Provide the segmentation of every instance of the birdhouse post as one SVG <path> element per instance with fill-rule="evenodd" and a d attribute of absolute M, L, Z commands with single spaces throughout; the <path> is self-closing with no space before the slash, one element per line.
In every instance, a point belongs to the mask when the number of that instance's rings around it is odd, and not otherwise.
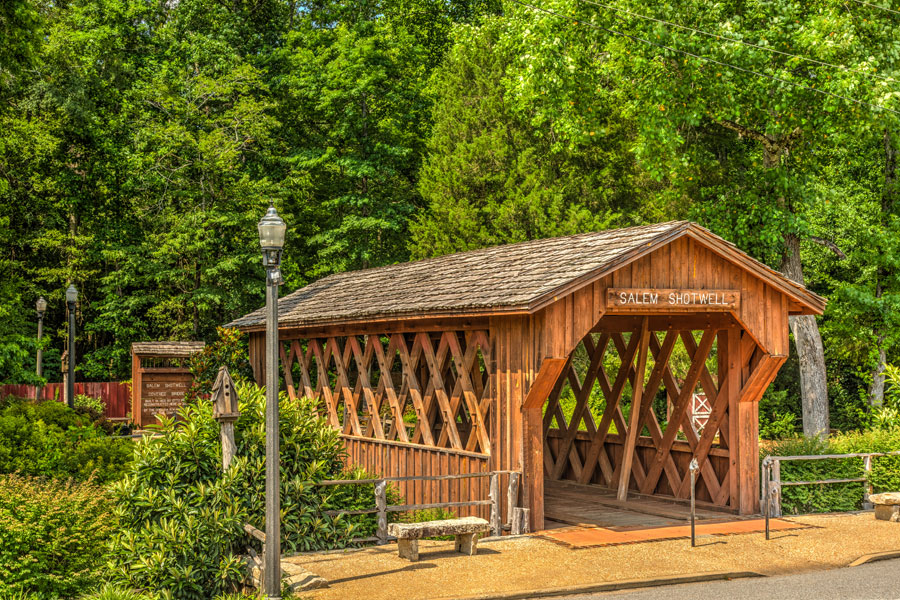
<path fill-rule="evenodd" d="M 236 452 L 236 446 L 234 434 L 234 423 L 240 415 L 238 404 L 238 397 L 233 380 L 226 366 L 221 366 L 211 392 L 213 404 L 213 416 L 220 424 L 220 432 L 223 454 L 223 470 L 227 470 Z"/>

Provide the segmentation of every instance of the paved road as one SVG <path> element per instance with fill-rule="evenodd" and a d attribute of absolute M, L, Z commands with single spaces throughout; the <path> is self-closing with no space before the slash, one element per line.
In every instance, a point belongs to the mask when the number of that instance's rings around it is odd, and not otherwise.
<path fill-rule="evenodd" d="M 615 592 L 567 597 L 563 600 L 663 600 L 721 599 L 734 600 L 754 599 L 777 600 L 900 600 L 900 558 L 875 562 L 851 568 L 844 568 L 794 575 L 669 586 L 627 592 Z"/>

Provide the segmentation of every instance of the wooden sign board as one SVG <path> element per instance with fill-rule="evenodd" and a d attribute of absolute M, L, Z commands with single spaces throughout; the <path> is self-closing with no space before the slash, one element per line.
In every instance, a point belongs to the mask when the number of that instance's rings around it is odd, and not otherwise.
<path fill-rule="evenodd" d="M 188 364 L 191 355 L 202 350 L 204 346 L 204 342 L 140 342 L 132 344 L 132 420 L 139 427 L 145 427 L 158 422 L 157 415 L 174 416 L 182 405 L 193 380 Z"/>
<path fill-rule="evenodd" d="M 732 290 L 671 289 L 627 288 L 607 288 L 607 312 L 632 312 L 649 313 L 734 311 L 740 308 L 740 291 Z"/>
<path fill-rule="evenodd" d="M 157 422 L 156 416 L 161 414 L 171 418 L 183 404 L 185 396 L 192 382 L 191 372 L 144 372 L 141 379 L 141 407 L 140 424 L 147 424 Z"/>

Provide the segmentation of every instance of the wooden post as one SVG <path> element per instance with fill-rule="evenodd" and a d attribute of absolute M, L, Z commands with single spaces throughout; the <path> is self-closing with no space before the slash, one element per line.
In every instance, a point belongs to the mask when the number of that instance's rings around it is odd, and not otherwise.
<path fill-rule="evenodd" d="M 869 496 L 874 492 L 873 487 L 869 479 L 872 469 L 873 455 L 867 455 L 863 457 L 864 470 L 866 479 L 862 506 L 864 510 L 870 510 L 874 508 L 873 503 L 869 501 Z"/>
<path fill-rule="evenodd" d="M 512 519 L 510 529 L 511 535 L 519 535 L 527 533 L 530 531 L 529 522 L 529 514 L 530 510 L 526 508 L 517 507 L 512 510 Z"/>
<path fill-rule="evenodd" d="M 236 445 L 234 431 L 234 421 L 223 421 L 220 425 L 220 433 L 222 448 L 223 471 L 228 469 L 237 450 Z"/>
<path fill-rule="evenodd" d="M 387 543 L 387 518 L 386 489 L 387 483 L 383 478 L 375 484 L 375 502 L 377 511 L 377 529 L 376 536 L 378 539 L 378 545 L 382 545 Z"/>
<path fill-rule="evenodd" d="M 513 510 L 518 503 L 519 479 L 520 475 L 517 471 L 509 475 L 509 481 L 507 499 L 507 517 L 506 524 L 511 526 L 513 518 Z"/>
<path fill-rule="evenodd" d="M 638 359 L 634 378 L 628 430 L 623 449 L 623 458 L 621 467 L 617 498 L 620 502 L 626 500 L 637 438 L 640 434 L 642 425 L 640 417 L 641 409 L 641 402 L 648 351 L 650 333 L 649 328 L 649 317 L 645 316 L 642 320 L 640 332 L 640 343 Z"/>
<path fill-rule="evenodd" d="M 490 517 L 490 523 L 492 535 L 497 536 L 501 535 L 500 500 L 499 475 L 496 473 L 491 473 L 490 478 L 489 498 L 491 502 Z"/>
<path fill-rule="evenodd" d="M 772 483 L 773 487 L 772 510 L 774 517 L 782 517 L 781 496 L 782 491 L 780 469 L 780 460 L 774 459 L 772 463 Z"/>

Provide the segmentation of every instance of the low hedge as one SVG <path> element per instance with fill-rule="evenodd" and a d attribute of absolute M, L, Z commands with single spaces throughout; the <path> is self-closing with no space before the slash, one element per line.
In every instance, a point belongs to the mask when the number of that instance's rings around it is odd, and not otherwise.
<path fill-rule="evenodd" d="M 767 455 L 778 456 L 868 453 L 873 452 L 890 452 L 900 450 L 900 428 L 894 428 L 837 434 L 825 441 L 814 438 L 796 438 L 777 441 L 767 445 L 761 453 L 762 458 Z M 861 509 L 866 484 L 853 482 L 840 484 L 816 484 L 800 486 L 787 486 L 782 488 L 782 509 L 785 514 L 852 511 Z M 847 479 L 867 476 L 862 458 L 848 458 L 781 462 L 781 481 L 810 481 L 826 479 Z M 874 457 L 868 479 L 875 492 L 900 491 L 900 455 L 892 456 Z"/>
<path fill-rule="evenodd" d="M 91 479 L 98 483 L 109 482 L 120 478 L 125 467 L 131 460 L 133 447 L 130 440 L 111 437 L 101 424 L 87 411 L 74 410 L 62 403 L 51 401 L 39 402 L 19 400 L 6 402 L 0 413 L 0 473 L 18 473 L 22 475 L 50 477 L 83 481 Z"/>
<path fill-rule="evenodd" d="M 33 478 L 7 474 L 0 476 L 0 598 L 17 596 L 38 599 L 76 596 L 99 583 L 106 546 L 116 527 L 112 500 L 104 489 L 90 482 L 78 482 Z"/>

